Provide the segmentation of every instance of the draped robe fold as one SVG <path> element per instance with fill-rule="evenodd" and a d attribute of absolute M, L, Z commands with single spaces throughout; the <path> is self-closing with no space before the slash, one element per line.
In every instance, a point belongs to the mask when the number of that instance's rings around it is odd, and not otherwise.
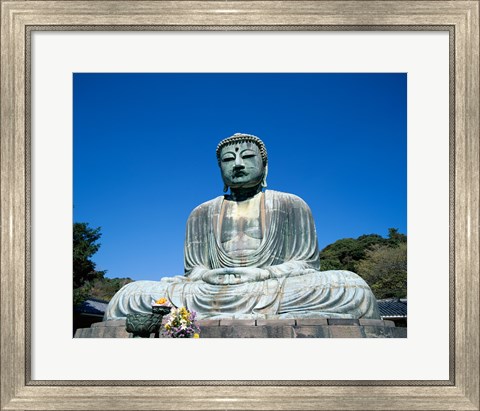
<path fill-rule="evenodd" d="M 315 225 L 309 208 L 303 200 L 291 194 L 267 190 L 264 194 L 261 213 L 263 236 L 259 249 L 237 256 L 230 255 L 222 248 L 221 232 L 224 197 L 218 197 L 199 206 L 191 214 L 187 222 L 185 246 L 185 275 L 163 279 L 159 282 L 149 281 L 140 281 L 128 284 L 115 295 L 107 308 L 105 319 L 125 318 L 128 313 L 151 312 L 151 300 L 166 296 L 174 306 L 184 306 L 198 313 L 198 318 L 237 318 L 241 319 L 264 318 L 380 318 L 376 301 L 368 285 L 357 274 L 347 271 L 320 271 L 320 262 Z M 202 280 L 202 275 L 209 270 L 231 267 L 249 267 L 264 268 L 270 272 L 270 278 L 258 281 L 252 281 L 231 285 L 210 284 Z"/>

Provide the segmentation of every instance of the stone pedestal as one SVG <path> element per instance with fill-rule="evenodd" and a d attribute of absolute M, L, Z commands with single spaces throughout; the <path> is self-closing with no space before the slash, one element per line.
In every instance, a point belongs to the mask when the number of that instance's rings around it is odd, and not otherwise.
<path fill-rule="evenodd" d="M 111 320 L 107 321 L 95 323 L 89 328 L 77 329 L 74 338 L 130 338 L 133 336 L 126 331 L 126 320 Z"/>
<path fill-rule="evenodd" d="M 361 320 L 343 319 L 283 319 L 281 320 L 205 320 L 197 322 L 201 329 L 200 338 L 407 338 L 407 328 L 396 327 L 392 321 L 360 319 Z M 125 328 L 125 320 L 113 320 L 93 324 L 90 328 L 78 329 L 74 338 L 132 338 Z"/>

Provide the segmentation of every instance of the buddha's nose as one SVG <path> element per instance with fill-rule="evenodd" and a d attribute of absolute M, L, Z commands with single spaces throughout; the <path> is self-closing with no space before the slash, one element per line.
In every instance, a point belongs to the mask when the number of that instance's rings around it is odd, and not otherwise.
<path fill-rule="evenodd" d="M 239 158 L 238 157 L 235 161 L 235 163 L 234 168 L 236 169 L 240 169 L 245 167 L 244 164 L 243 159 Z"/>

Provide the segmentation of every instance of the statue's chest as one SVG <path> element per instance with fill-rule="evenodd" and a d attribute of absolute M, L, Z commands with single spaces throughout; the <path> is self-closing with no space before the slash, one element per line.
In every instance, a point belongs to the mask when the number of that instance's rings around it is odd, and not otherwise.
<path fill-rule="evenodd" d="M 261 196 L 257 196 L 253 198 L 242 202 L 225 201 L 221 226 L 220 239 L 225 251 L 232 253 L 250 251 L 256 250 L 259 246 L 263 236 L 262 232 L 260 207 L 261 205 Z"/>

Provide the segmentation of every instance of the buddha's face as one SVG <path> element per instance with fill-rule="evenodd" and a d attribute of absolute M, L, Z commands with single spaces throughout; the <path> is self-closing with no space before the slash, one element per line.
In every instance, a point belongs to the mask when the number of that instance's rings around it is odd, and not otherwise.
<path fill-rule="evenodd" d="M 220 153 L 220 166 L 223 180 L 226 185 L 234 189 L 239 188 L 251 188 L 261 184 L 265 171 L 265 167 L 258 147 L 254 142 L 239 142 L 223 147 Z"/>

